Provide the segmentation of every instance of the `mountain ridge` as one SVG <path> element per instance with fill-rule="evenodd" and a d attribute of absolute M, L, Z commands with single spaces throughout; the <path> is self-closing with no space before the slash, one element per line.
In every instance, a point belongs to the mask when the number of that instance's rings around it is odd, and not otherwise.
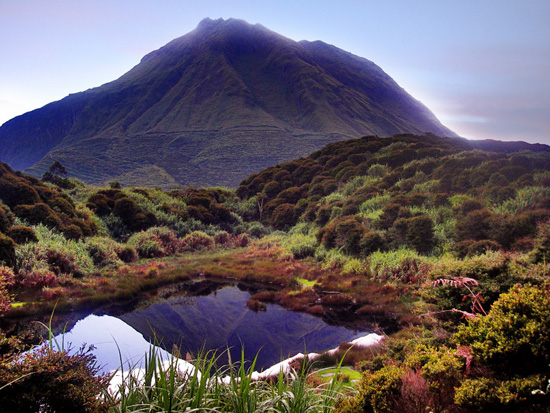
<path fill-rule="evenodd" d="M 163 186 L 179 184 L 236 186 L 245 177 L 266 167 L 309 154 L 331 142 L 373 134 L 384 136 L 400 133 L 434 133 L 440 135 L 457 136 L 443 126 L 427 108 L 407 93 L 380 68 L 372 62 L 322 42 L 293 41 L 258 24 L 252 25 L 237 19 L 204 19 L 193 31 L 144 56 L 138 65 L 112 82 L 75 94 L 13 119 L 0 127 L 0 160 L 39 177 L 55 159 L 64 164 L 71 175 L 90 183 L 103 183 L 109 180 Z"/>

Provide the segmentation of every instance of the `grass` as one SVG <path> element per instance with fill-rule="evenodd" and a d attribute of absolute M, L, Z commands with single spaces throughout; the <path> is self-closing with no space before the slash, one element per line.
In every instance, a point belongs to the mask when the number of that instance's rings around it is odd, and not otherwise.
<path fill-rule="evenodd" d="M 339 368 L 330 368 L 324 369 L 315 373 L 315 377 L 319 378 L 322 382 L 329 382 L 334 379 L 335 376 L 345 384 L 355 383 L 361 380 L 361 373 L 358 371 L 346 366 Z"/>
<path fill-rule="evenodd" d="M 164 361 L 152 347 L 146 358 L 145 368 L 122 372 L 123 379 L 120 387 L 114 391 L 107 391 L 102 395 L 108 403 L 112 404 L 111 412 L 129 412 L 133 411 L 166 412 L 265 412 L 271 411 L 298 412 L 327 412 L 332 411 L 342 388 L 339 371 L 341 366 L 331 370 L 332 377 L 317 385 L 311 384 L 313 375 L 319 373 L 311 373 L 307 363 L 303 363 L 285 375 L 281 370 L 278 376 L 268 381 L 254 379 L 255 358 L 247 368 L 243 352 L 239 362 L 220 369 L 216 368 L 217 355 L 213 352 L 198 356 L 193 362 L 192 366 L 174 357 Z"/>

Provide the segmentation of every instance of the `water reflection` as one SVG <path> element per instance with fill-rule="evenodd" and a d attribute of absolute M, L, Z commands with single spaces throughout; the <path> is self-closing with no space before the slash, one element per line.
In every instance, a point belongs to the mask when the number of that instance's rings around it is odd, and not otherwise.
<path fill-rule="evenodd" d="M 65 335 L 64 342 L 71 342 L 73 348 L 78 348 L 81 343 L 94 344 L 97 348 L 94 352 L 106 372 L 120 367 L 120 358 L 137 364 L 149 348 L 149 342 L 157 343 L 165 349 L 171 350 L 175 346 L 181 349 L 182 357 L 187 353 L 196 354 L 202 349 L 223 351 L 230 347 L 232 360 L 240 360 L 242 347 L 245 352 L 245 358 L 250 361 L 258 352 L 257 369 L 263 369 L 299 352 L 319 352 L 335 347 L 345 341 L 350 341 L 367 333 L 366 331 L 353 331 L 325 324 L 321 319 L 308 314 L 291 312 L 275 305 L 268 305 L 265 312 L 254 312 L 245 307 L 250 294 L 231 285 L 207 296 L 187 298 L 174 298 L 116 317 L 91 315 L 77 322 L 72 330 Z"/>

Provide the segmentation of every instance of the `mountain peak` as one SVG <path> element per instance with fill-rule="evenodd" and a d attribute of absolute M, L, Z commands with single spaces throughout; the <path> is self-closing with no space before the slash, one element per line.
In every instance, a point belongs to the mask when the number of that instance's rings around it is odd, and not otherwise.
<path fill-rule="evenodd" d="M 116 179 L 123 184 L 168 184 L 235 186 L 245 177 L 266 167 L 306 155 L 331 142 L 368 135 L 386 136 L 401 133 L 452 135 L 427 108 L 410 96 L 374 63 L 322 42 L 296 42 L 257 24 L 252 25 L 243 20 L 206 18 L 191 32 L 150 53 L 133 69 L 115 81 L 89 91 L 75 94 L 8 122 L 0 128 L 0 159 L 17 169 L 24 169 L 40 176 L 54 160 L 59 160 L 74 175 L 94 184 Z"/>
<path fill-rule="evenodd" d="M 251 24 L 244 20 L 240 19 L 231 18 L 227 19 L 220 18 L 216 19 L 212 19 L 207 17 L 200 21 L 196 29 L 198 31 L 205 32 L 212 31 L 217 29 L 230 28 L 245 28 L 252 29 L 250 28 L 266 29 L 259 24 Z"/>

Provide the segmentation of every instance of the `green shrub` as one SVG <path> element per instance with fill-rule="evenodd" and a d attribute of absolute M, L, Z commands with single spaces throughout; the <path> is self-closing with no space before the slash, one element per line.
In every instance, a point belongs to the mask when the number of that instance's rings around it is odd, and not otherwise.
<path fill-rule="evenodd" d="M 458 241 L 467 240 L 467 239 L 478 240 L 491 239 L 489 234 L 492 216 L 491 212 L 486 209 L 477 209 L 470 212 L 465 216 L 457 220 L 455 225 L 456 237 Z"/>
<path fill-rule="evenodd" d="M 127 222 L 132 220 L 135 214 L 139 211 L 137 206 L 135 202 L 131 199 L 127 197 L 116 199 L 113 210 L 114 214 L 120 217 L 123 221 Z"/>
<path fill-rule="evenodd" d="M 405 372 L 403 368 L 389 365 L 375 372 L 366 372 L 362 374 L 360 393 L 360 399 L 359 403 L 364 412 L 387 412 L 389 413 L 394 411 L 393 401 L 398 395 L 401 384 L 401 380 Z"/>
<path fill-rule="evenodd" d="M 185 236 L 182 240 L 182 244 L 186 250 L 211 249 L 214 245 L 214 238 L 210 236 L 204 232 L 200 231 L 195 231 Z"/>
<path fill-rule="evenodd" d="M 326 249 L 338 248 L 342 248 L 344 252 L 353 255 L 359 255 L 361 252 L 361 241 L 366 231 L 366 230 L 357 216 L 353 215 L 351 216 L 339 217 L 323 228 L 317 233 L 317 239 L 323 244 Z"/>
<path fill-rule="evenodd" d="M 134 247 L 139 255 L 140 256 L 146 258 L 161 257 L 174 254 L 177 252 L 182 251 L 185 247 L 184 243 L 176 237 L 175 233 L 166 227 L 153 227 L 135 234 L 128 240 L 128 244 Z"/>
<path fill-rule="evenodd" d="M 75 217 L 75 206 L 71 201 L 64 197 L 60 196 L 57 196 L 52 199 L 48 200 L 48 205 L 55 211 L 64 214 L 69 217 Z"/>
<path fill-rule="evenodd" d="M 105 391 L 108 384 L 108 377 L 104 375 L 98 377 L 99 368 L 93 355 L 88 351 L 82 349 L 70 356 L 66 351 L 56 351 L 43 347 L 35 351 L 28 352 L 22 356 L 0 362 L 0 404 L 5 412 L 87 412 L 94 413 L 107 411 L 109 407 L 104 398 L 98 396 Z"/>
<path fill-rule="evenodd" d="M 24 244 L 30 242 L 36 242 L 39 240 L 36 236 L 35 231 L 31 228 L 26 226 L 20 225 L 16 225 L 11 227 L 7 233 L 7 235 L 11 238 L 18 244 Z"/>
<path fill-rule="evenodd" d="M 14 241 L 10 238 L 1 234 L 0 235 L 0 262 L 9 267 L 13 267 L 16 262 L 15 249 L 16 245 Z"/>
<path fill-rule="evenodd" d="M 264 236 L 269 234 L 269 230 L 262 224 L 260 222 L 254 221 L 253 222 L 247 223 L 245 232 L 249 234 L 251 237 L 256 238 L 260 238 Z"/>
<path fill-rule="evenodd" d="M 165 252 L 162 246 L 160 241 L 155 239 L 145 239 L 136 246 L 136 250 L 139 256 L 143 258 L 154 258 L 161 257 L 165 256 Z"/>
<path fill-rule="evenodd" d="M 117 253 L 118 256 L 123 262 L 128 263 L 134 262 L 138 259 L 138 254 L 136 250 L 133 246 L 129 245 L 124 245 Z"/>
<path fill-rule="evenodd" d="M 10 179 L 9 175 L 0 176 L 0 199 L 8 206 L 13 209 L 16 205 L 31 205 L 40 202 L 40 197 L 35 189 L 23 180 L 15 179 Z"/>
<path fill-rule="evenodd" d="M 376 231 L 366 231 L 363 235 L 360 241 L 360 247 L 362 256 L 368 256 L 372 253 L 376 251 L 384 251 L 386 248 L 384 241 L 380 233 Z"/>
<path fill-rule="evenodd" d="M 62 222 L 55 212 L 47 205 L 43 203 L 37 203 L 33 205 L 18 205 L 14 210 L 15 215 L 32 225 L 37 225 L 42 224 L 51 228 L 62 228 Z"/>
<path fill-rule="evenodd" d="M 284 203 L 277 206 L 273 212 L 271 216 L 270 222 L 272 226 L 276 229 L 283 230 L 288 229 L 294 225 L 297 221 L 297 217 L 295 217 L 295 205 L 288 203 Z"/>
<path fill-rule="evenodd" d="M 96 267 L 100 268 L 105 267 L 119 267 L 122 263 L 119 255 L 123 248 L 121 245 L 110 239 L 105 237 L 95 237 L 86 240 L 86 248 Z"/>
<path fill-rule="evenodd" d="M 14 223 L 15 219 L 9 208 L 5 205 L 1 203 L 0 204 L 0 233 L 6 233 L 9 227 L 10 228 Z"/>
<path fill-rule="evenodd" d="M 83 237 L 83 233 L 79 226 L 75 225 L 67 225 L 62 230 L 65 237 L 66 238 L 70 240 L 78 240 L 82 238 Z"/>
<path fill-rule="evenodd" d="M 497 371 L 521 373 L 520 372 L 536 373 L 542 369 L 547 370 L 550 363 L 550 337 L 547 333 L 550 329 L 550 296 L 548 288 L 544 287 L 524 286 L 516 286 L 507 293 L 501 295 L 499 299 L 495 302 L 487 316 L 470 319 L 467 325 L 461 327 L 455 337 L 456 341 L 461 344 L 470 346 L 474 355 Z"/>
<path fill-rule="evenodd" d="M 93 262 L 87 251 L 84 243 L 72 240 L 68 240 L 61 234 L 55 232 L 43 225 L 39 225 L 34 228 L 39 242 L 21 245 L 17 247 L 17 267 L 20 273 L 29 273 L 37 268 L 43 269 L 47 269 L 57 274 L 65 273 L 79 278 L 85 274 L 90 274 L 94 272 L 94 267 Z"/>
<path fill-rule="evenodd" d="M 545 223 L 541 223 L 538 228 L 537 235 L 535 239 L 534 246 L 533 255 L 535 262 L 541 262 L 550 263 L 550 221 Z"/>
<path fill-rule="evenodd" d="M 466 378 L 456 390 L 455 401 L 458 406 L 469 411 L 496 412 L 547 412 L 550 399 L 547 394 L 541 395 L 533 394 L 533 389 L 542 389 L 547 382 L 546 376 L 536 375 L 526 377 L 518 377 L 507 380 L 500 381 L 496 379 L 486 377 L 470 378 Z"/>

